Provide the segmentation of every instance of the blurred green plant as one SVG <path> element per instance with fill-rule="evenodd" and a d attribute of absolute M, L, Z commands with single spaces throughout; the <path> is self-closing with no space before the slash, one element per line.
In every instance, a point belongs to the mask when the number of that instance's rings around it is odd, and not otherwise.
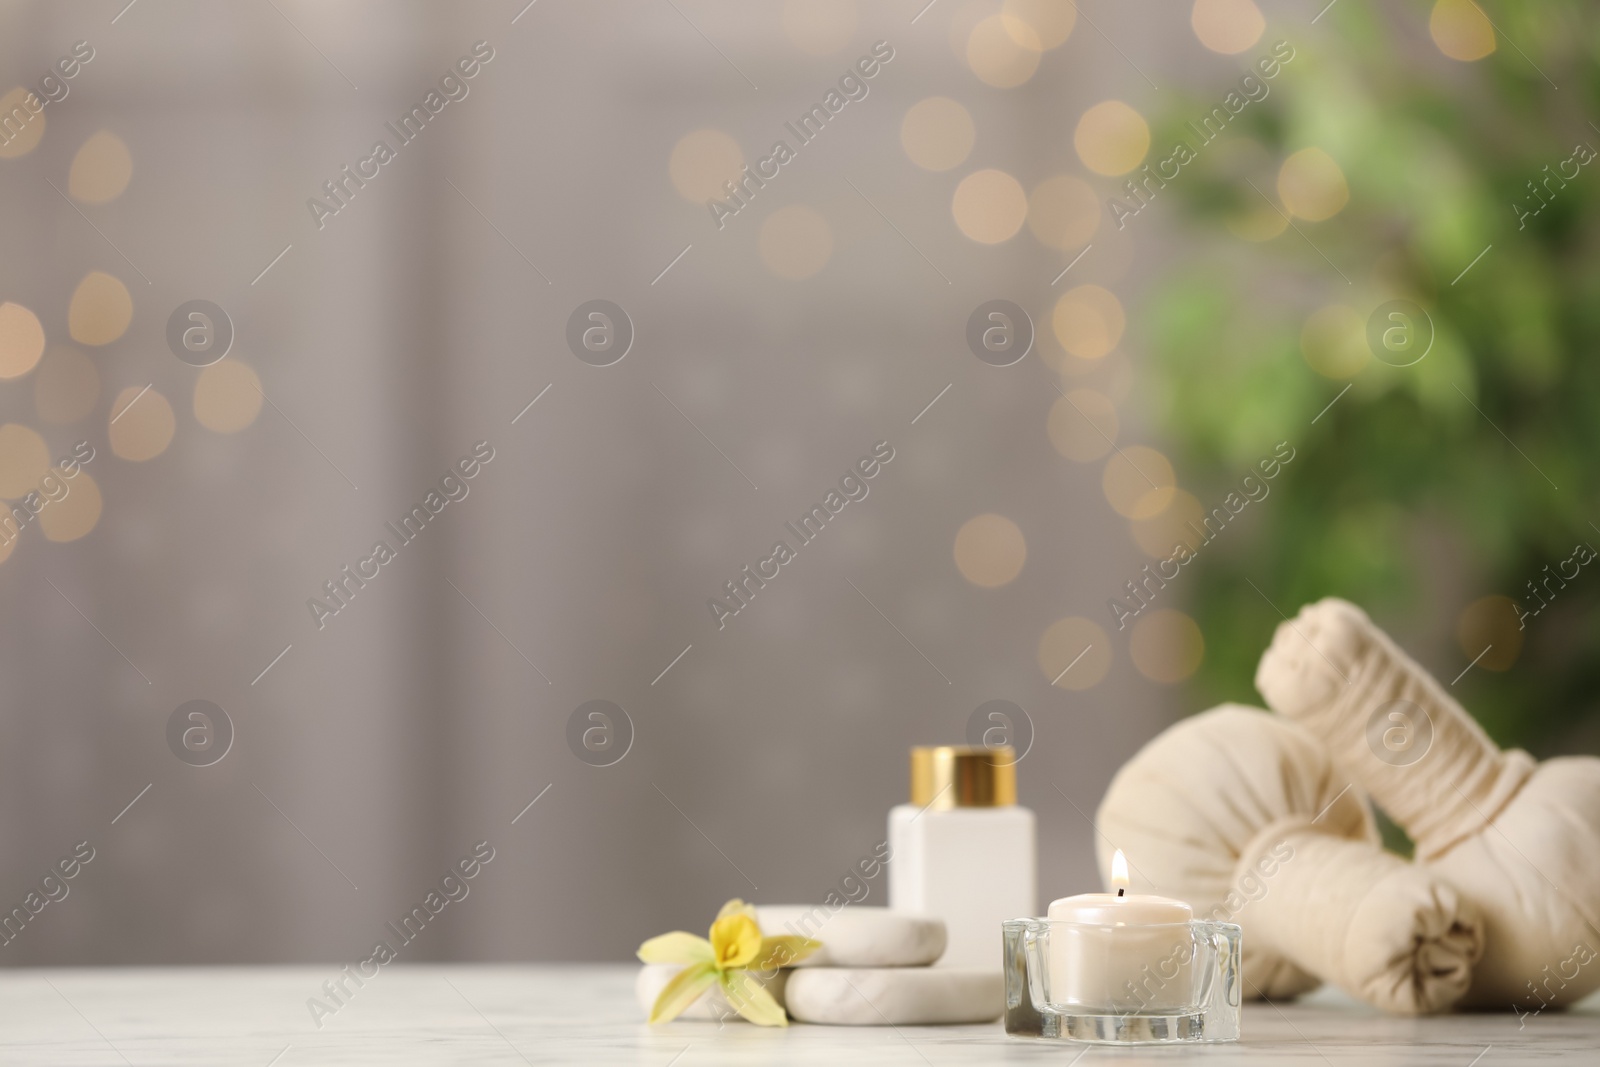
<path fill-rule="evenodd" d="M 1339 4 L 1315 25 L 1271 27 L 1256 51 L 1285 36 L 1298 52 L 1263 100 L 1250 106 L 1158 195 L 1184 222 L 1177 252 L 1145 303 L 1142 331 L 1157 372 L 1150 386 L 1164 431 L 1181 460 L 1180 481 L 1210 508 L 1266 448 L 1285 439 L 1299 455 L 1246 525 L 1201 551 L 1184 593 L 1207 639 L 1207 657 L 1192 683 L 1199 708 L 1224 699 L 1254 699 L 1253 669 L 1283 611 L 1329 594 L 1349 598 L 1401 635 L 1457 634 L 1442 662 L 1437 641 L 1431 663 L 1449 679 L 1488 643 L 1496 646 L 1452 689 L 1500 743 L 1545 752 L 1597 747 L 1600 680 L 1600 573 L 1582 572 L 1522 631 L 1508 597 L 1529 610 L 1540 606 L 1527 588 L 1582 541 L 1600 542 L 1600 272 L 1593 259 L 1600 232 L 1600 164 L 1584 165 L 1576 177 L 1541 187 L 1548 206 L 1525 218 L 1540 184 L 1582 144 L 1600 149 L 1599 12 L 1578 4 L 1483 4 L 1497 29 L 1495 52 L 1470 64 L 1444 57 L 1429 37 L 1428 6 Z M 1282 160 L 1308 146 L 1326 151 L 1348 182 L 1349 203 L 1325 221 L 1284 220 L 1277 181 Z M 1423 307 L 1436 335 L 1425 359 L 1403 368 L 1373 358 L 1363 327 L 1374 310 L 1398 298 Z M 1152 160 L 1177 141 L 1218 101 L 1195 95 L 1153 121 Z"/>

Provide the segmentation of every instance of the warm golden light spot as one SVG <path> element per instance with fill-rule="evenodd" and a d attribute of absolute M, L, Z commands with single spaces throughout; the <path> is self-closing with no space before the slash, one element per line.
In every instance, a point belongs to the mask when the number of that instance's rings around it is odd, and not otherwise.
<path fill-rule="evenodd" d="M 1113 659 L 1111 642 L 1103 628 L 1087 618 L 1072 616 L 1063 618 L 1052 624 L 1042 636 L 1038 647 L 1037 661 L 1043 675 L 1058 689 L 1085 690 L 1097 685 L 1106 675 Z"/>
<path fill-rule="evenodd" d="M 961 164 L 969 155 L 975 141 L 975 127 L 969 111 L 957 101 L 944 97 L 930 97 L 918 102 L 907 111 L 901 126 L 901 141 L 904 151 L 914 164 L 931 171 L 947 171 Z"/>
<path fill-rule="evenodd" d="M 1523 645 L 1523 628 L 1515 601 L 1503 595 L 1492 595 L 1477 600 L 1464 609 L 1458 620 L 1456 634 L 1461 651 L 1468 661 L 1477 659 L 1477 666 L 1494 671 L 1509 670 L 1518 658 Z M 1549 570 L 1541 573 L 1533 583 L 1536 593 L 1525 586 L 1519 597 L 1524 611 L 1535 612 L 1541 609 L 1544 602 L 1558 596 L 1563 583 L 1556 566 L 1552 566 Z M 1543 584 L 1548 577 L 1548 586 Z"/>
<path fill-rule="evenodd" d="M 1111 99 L 1094 105 L 1081 116 L 1074 134 L 1074 145 L 1081 160 L 1091 171 L 1106 176 L 1120 175 L 1137 168 L 1147 153 L 1150 142 L 1149 127 L 1139 112 L 1120 100 Z"/>
<path fill-rule="evenodd" d="M 1257 43 L 1265 29 L 1265 19 L 1253 0 L 1195 0 L 1191 16 L 1191 25 L 1197 37 L 1206 48 L 1222 54 L 1239 54 Z"/>
<path fill-rule="evenodd" d="M 197 379 L 194 392 L 194 410 L 197 421 L 206 428 L 219 433 L 235 433 L 251 425 L 258 416 L 264 401 L 259 379 L 251 367 L 238 359 L 228 359 L 203 368 Z"/>
<path fill-rule="evenodd" d="M 1429 18 L 1429 31 L 1437 47 L 1446 57 L 1465 62 L 1477 61 L 1494 52 L 1496 48 L 1496 37 L 1492 24 L 1478 5 L 1470 0 L 1437 0 Z"/>
<path fill-rule="evenodd" d="M 987 588 L 995 588 L 1009 583 L 1020 573 L 1026 558 L 1026 548 L 1023 535 L 1019 527 L 1009 519 L 997 514 L 985 513 L 968 520 L 959 530 L 954 543 L 954 559 L 962 575 L 973 584 Z"/>
<path fill-rule="evenodd" d="M 26 154 L 36 147 L 43 135 L 46 123 L 43 111 L 45 101 L 29 89 L 17 87 L 0 96 L 0 158 L 15 158 Z"/>
<path fill-rule="evenodd" d="M 1365 320 L 1354 309 L 1344 305 L 1328 305 L 1311 314 L 1301 330 L 1301 347 L 1306 363 L 1319 374 L 1334 379 L 1347 379 L 1359 372 L 1372 357 L 1365 335 Z"/>
<path fill-rule="evenodd" d="M 95 527 L 102 512 L 103 502 L 98 485 L 88 472 L 80 467 L 76 475 L 68 480 L 58 468 L 52 472 L 67 488 L 66 495 L 43 508 L 36 521 L 47 539 L 53 542 L 70 542 L 85 536 Z"/>
<path fill-rule="evenodd" d="M 956 224 L 965 236 L 980 243 L 995 244 L 1008 240 L 1021 228 L 1027 213 L 1027 197 L 1021 185 L 1010 175 L 997 169 L 985 169 L 970 174 L 959 183 L 952 200 L 952 209 Z"/>
<path fill-rule="evenodd" d="M 738 142 L 721 130 L 703 129 L 686 134 L 675 144 L 669 159 L 669 174 L 673 185 L 680 195 L 691 202 L 702 204 L 709 200 L 723 200 L 728 196 L 724 183 L 738 181 L 745 160 Z"/>
<path fill-rule="evenodd" d="M 1280 169 L 1277 183 L 1279 195 L 1287 212 L 1310 221 L 1322 221 L 1337 213 L 1349 200 L 1348 186 L 1342 171 L 1334 160 L 1320 148 L 1311 147 L 1298 151 L 1287 158 Z"/>
<path fill-rule="evenodd" d="M 131 155 L 125 143 L 114 134 L 106 130 L 100 130 L 87 139 L 75 155 L 69 173 L 68 190 L 73 199 L 90 204 L 102 204 L 113 200 L 123 192 L 131 179 L 132 163 Z"/>
<path fill-rule="evenodd" d="M 18 423 L 0 424 L 0 499 L 18 499 L 38 489 L 40 480 L 49 469 L 51 462 L 47 445 L 42 437 L 33 429 Z"/>
<path fill-rule="evenodd" d="M 1088 183 L 1074 176 L 1063 174 L 1046 179 L 1035 188 L 1029 198 L 1027 222 L 1035 237 L 1047 246 L 1062 250 L 1075 250 L 1088 241 L 1098 226 L 1101 208 L 1098 196 Z"/>
<path fill-rule="evenodd" d="M 1115 405 L 1104 393 L 1081 387 L 1061 397 L 1052 405 L 1047 424 L 1047 433 L 1052 444 L 1063 457 L 1079 462 L 1088 462 L 1100 459 L 1111 451 L 1119 430 L 1119 422 Z"/>
<path fill-rule="evenodd" d="M 1173 684 L 1191 676 L 1203 660 L 1205 646 L 1201 630 L 1191 617 L 1174 609 L 1157 609 L 1138 616 L 1129 638 L 1129 654 L 1134 666 L 1147 678 L 1160 684 Z"/>
<path fill-rule="evenodd" d="M 1056 303 L 1052 316 L 1052 327 L 1057 340 L 1068 353 L 1081 359 L 1100 359 L 1113 350 L 1120 341 L 1125 327 L 1125 316 L 1120 303 L 1108 290 L 1096 285 L 1083 285 L 1067 291 Z"/>
<path fill-rule="evenodd" d="M 1288 221 L 1283 212 L 1256 196 L 1253 203 L 1247 203 L 1245 207 L 1227 217 L 1226 224 L 1234 235 L 1244 240 L 1255 242 L 1267 241 L 1280 235 L 1287 229 Z"/>
<path fill-rule="evenodd" d="M 1002 16 L 994 15 L 979 22 L 973 29 L 968 39 L 965 59 L 975 75 L 986 84 L 999 88 L 1012 88 L 1023 84 L 1031 78 L 1039 66 L 1041 55 L 1039 50 L 1019 44 L 1008 29 Z"/>
<path fill-rule="evenodd" d="M 174 436 L 175 422 L 173 409 L 165 397 L 154 389 L 130 386 L 122 391 L 112 404 L 108 435 L 113 453 L 124 460 L 145 461 L 160 455 L 168 446 Z"/>
<path fill-rule="evenodd" d="M 782 21 L 785 33 L 794 45 L 807 54 L 821 56 L 836 53 L 848 44 L 857 24 L 857 13 L 855 0 L 785 0 Z"/>
<path fill-rule="evenodd" d="M 1103 473 L 1102 488 L 1108 502 L 1116 512 L 1126 518 L 1138 520 L 1149 519 L 1161 514 L 1171 503 L 1177 491 L 1174 471 L 1169 460 L 1161 453 L 1149 447 L 1133 445 L 1118 450 L 1109 459 Z"/>
<path fill-rule="evenodd" d="M 53 346 L 47 353 L 34 380 L 34 400 L 36 411 L 42 421 L 55 424 L 72 423 L 88 415 L 98 399 L 100 384 L 99 373 L 93 361 L 77 349 L 67 346 Z"/>
<path fill-rule="evenodd" d="M 31 310 L 17 303 L 7 301 L 0 304 L 0 379 L 12 379 L 25 375 L 37 365 L 44 351 L 45 335 L 38 318 Z"/>
<path fill-rule="evenodd" d="M 767 268 L 780 277 L 795 280 L 806 279 L 818 273 L 831 258 L 833 247 L 832 227 L 821 213 L 808 206 L 796 204 L 781 208 L 766 218 L 761 227 L 759 237 L 760 255 Z"/>
<path fill-rule="evenodd" d="M 1066 42 L 1074 27 L 1077 13 L 1074 0 L 1005 0 L 1000 17 L 1008 33 L 1017 44 L 1035 51 L 1043 51 L 1056 48 Z"/>
<path fill-rule="evenodd" d="M 79 343 L 98 346 L 110 343 L 121 337 L 130 324 L 133 312 L 131 296 L 125 285 L 115 277 L 102 271 L 92 271 L 80 282 L 71 299 L 68 313 L 69 335 Z"/>
<path fill-rule="evenodd" d="M 1197 498 L 1187 491 L 1180 489 L 1173 494 L 1169 504 L 1158 513 L 1147 518 L 1133 520 L 1130 524 L 1134 540 L 1147 555 L 1159 559 L 1167 559 L 1180 554 L 1175 551 L 1181 544 L 1193 552 L 1203 544 L 1207 535 L 1205 525 L 1206 513 Z"/>

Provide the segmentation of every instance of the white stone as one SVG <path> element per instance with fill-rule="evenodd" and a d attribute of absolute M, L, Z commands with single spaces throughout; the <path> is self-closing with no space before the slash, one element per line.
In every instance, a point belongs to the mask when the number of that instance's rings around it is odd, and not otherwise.
<path fill-rule="evenodd" d="M 634 988 L 636 1000 L 646 1019 L 659 994 L 671 979 L 684 968 L 678 964 L 644 964 L 636 977 Z M 713 985 L 677 1018 L 689 1021 L 743 1021 L 732 1008 L 718 985 Z M 785 1002 L 785 984 L 790 971 L 778 970 L 769 979 L 758 972 L 750 972 L 774 997 L 781 1007 Z"/>
<path fill-rule="evenodd" d="M 845 969 L 821 967 L 792 971 L 786 991 L 786 1003 L 791 1019 L 811 1023 L 857 1026 L 900 1026 L 983 1023 L 998 1019 L 1004 1010 L 1003 978 L 1000 970 L 934 967 Z"/>
<path fill-rule="evenodd" d="M 847 905 L 834 910 L 826 905 L 757 905 L 757 917 L 763 933 L 769 936 L 790 935 L 806 936 L 821 941 L 824 947 L 796 967 L 916 967 L 934 963 L 945 950 L 947 938 L 945 923 L 936 917 L 881 908 Z"/>

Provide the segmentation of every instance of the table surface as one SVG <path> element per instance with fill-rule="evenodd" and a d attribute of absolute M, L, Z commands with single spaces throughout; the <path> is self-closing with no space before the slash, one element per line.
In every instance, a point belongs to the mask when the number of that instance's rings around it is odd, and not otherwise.
<path fill-rule="evenodd" d="M 1600 997 L 1570 1012 L 1523 1017 L 1507 1014 L 1415 1019 L 1389 1018 L 1325 992 L 1293 1005 L 1246 1005 L 1243 1042 L 1231 1045 L 1137 1050 L 1007 1038 L 998 1023 L 990 1026 L 849 1028 L 793 1025 L 785 1030 L 687 1021 L 647 1028 L 632 997 L 633 966 L 391 966 L 364 984 L 318 1027 L 306 1002 L 340 974 L 333 966 L 157 969 L 17 969 L 0 972 L 0 1065 L 224 1065 L 290 1067 L 312 1064 L 615 1064 L 693 1067 L 697 1065 L 1041 1063 L 1150 1063 L 1431 1065 L 1467 1067 L 1600 1063 Z"/>

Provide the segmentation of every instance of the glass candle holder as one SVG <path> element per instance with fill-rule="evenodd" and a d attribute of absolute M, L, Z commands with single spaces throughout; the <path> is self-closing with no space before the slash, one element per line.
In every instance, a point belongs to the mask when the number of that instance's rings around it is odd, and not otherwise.
<path fill-rule="evenodd" d="M 1238 925 L 1200 920 L 1185 923 L 1121 925 L 1042 919 L 1014 919 L 1003 923 L 1007 1032 L 1013 1035 L 1109 1044 L 1207 1043 L 1239 1040 L 1241 1013 L 1241 931 Z"/>

